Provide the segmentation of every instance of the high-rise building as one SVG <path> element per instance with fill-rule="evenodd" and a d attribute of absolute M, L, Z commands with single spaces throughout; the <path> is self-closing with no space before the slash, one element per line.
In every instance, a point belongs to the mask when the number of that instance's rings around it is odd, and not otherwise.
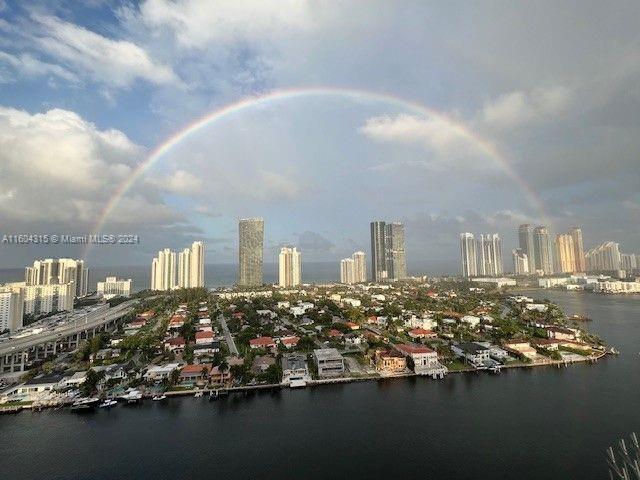
<path fill-rule="evenodd" d="M 576 272 L 586 272 L 585 257 L 583 243 L 582 232 L 580 228 L 574 227 L 569 231 L 569 235 L 571 235 L 574 249 L 575 269 Z"/>
<path fill-rule="evenodd" d="M 204 266 L 205 262 L 204 245 L 202 241 L 194 241 L 191 246 L 191 258 L 189 282 L 189 287 L 194 288 L 205 287 L 205 281 Z"/>
<path fill-rule="evenodd" d="M 542 271 L 546 275 L 553 274 L 553 260 L 552 251 L 549 232 L 547 226 L 539 226 L 534 229 L 533 236 L 535 267 L 536 271 Z"/>
<path fill-rule="evenodd" d="M 386 259 L 388 278 L 396 280 L 406 279 L 407 275 L 406 262 L 404 225 L 399 222 L 393 222 L 385 225 L 385 241 Z"/>
<path fill-rule="evenodd" d="M 258 286 L 263 284 L 263 261 L 264 239 L 264 222 L 262 218 L 249 218 L 239 220 L 239 263 L 238 284 L 241 286 Z"/>
<path fill-rule="evenodd" d="M 502 245 L 500 237 L 497 233 L 493 234 L 481 235 L 480 242 L 480 249 L 481 261 L 480 259 L 481 274 L 485 276 L 500 276 L 503 274 Z"/>
<path fill-rule="evenodd" d="M 384 221 L 375 221 L 370 223 L 371 243 L 371 248 L 372 280 L 376 282 L 384 280 L 388 278 L 387 265 L 386 261 L 385 234 L 386 230 Z"/>
<path fill-rule="evenodd" d="M 72 311 L 73 309 L 76 287 L 75 282 L 70 282 L 62 284 L 58 283 L 53 283 L 42 285 L 27 285 L 25 281 L 7 284 L 0 286 L 2 291 L 11 291 L 17 293 L 22 296 L 23 302 L 23 314 L 36 316 L 63 311 Z"/>
<path fill-rule="evenodd" d="M 512 250 L 512 254 L 514 269 L 514 273 L 517 275 L 525 275 L 529 273 L 529 262 L 527 254 L 520 248 Z"/>
<path fill-rule="evenodd" d="M 460 233 L 460 240 L 461 262 L 461 272 L 463 277 L 472 277 L 477 276 L 478 272 L 477 267 L 476 242 L 473 233 Z"/>
<path fill-rule="evenodd" d="M 602 244 L 588 251 L 585 255 L 586 271 L 592 271 L 611 272 L 620 270 L 621 266 L 621 257 L 619 249 L 619 244 L 615 242 L 610 241 Z"/>
<path fill-rule="evenodd" d="M 531 273 L 535 268 L 535 260 L 533 238 L 533 232 L 532 227 L 528 224 L 521 224 L 518 230 L 519 248 L 527 257 L 527 262 L 528 268 L 527 272 L 522 273 Z"/>
<path fill-rule="evenodd" d="M 108 299 L 116 297 L 129 297 L 131 292 L 132 283 L 131 279 L 123 280 L 125 279 L 118 279 L 115 277 L 106 277 L 105 281 L 97 282 L 97 294 L 105 299 Z"/>
<path fill-rule="evenodd" d="M 366 282 L 367 278 L 366 260 L 366 256 L 365 252 L 361 251 L 357 251 L 352 254 L 352 259 L 354 263 L 353 269 L 354 267 L 353 279 L 354 283 L 359 283 Z"/>
<path fill-rule="evenodd" d="M 196 241 L 189 247 L 178 253 L 177 260 L 177 288 L 195 288 L 204 286 L 204 247 L 202 241 Z"/>
<path fill-rule="evenodd" d="M 375 221 L 370 223 L 371 242 L 372 279 L 375 281 L 382 281 L 388 279 L 398 280 L 407 278 L 404 225 L 399 222 L 387 223 L 383 221 Z"/>
<path fill-rule="evenodd" d="M 354 284 L 354 260 L 351 258 L 345 258 L 340 261 L 340 282 L 344 284 Z"/>
<path fill-rule="evenodd" d="M 85 265 L 83 260 L 77 260 L 66 258 L 52 259 L 36 260 L 32 267 L 26 267 L 25 272 L 25 284 L 28 286 L 61 284 L 74 283 L 74 297 L 79 297 L 86 296 L 88 292 L 88 269 Z"/>
<path fill-rule="evenodd" d="M 570 234 L 560 234 L 555 237 L 554 247 L 555 245 L 555 271 L 558 273 L 576 273 L 576 269 L 575 250 L 573 242 L 573 236 Z"/>
<path fill-rule="evenodd" d="M 639 256 L 632 254 L 621 254 L 621 268 L 627 272 L 627 273 L 631 273 L 638 269 L 637 258 Z"/>
<path fill-rule="evenodd" d="M 283 247 L 279 255 L 279 286 L 284 288 L 296 286 L 301 284 L 301 273 L 302 269 L 301 260 L 301 252 L 294 247 Z"/>
<path fill-rule="evenodd" d="M 23 327 L 24 301 L 24 289 L 19 288 L 15 289 L 0 286 L 0 332 L 8 331 L 12 333 Z"/>
<path fill-rule="evenodd" d="M 347 284 L 366 282 L 366 258 L 365 253 L 361 251 L 358 251 L 353 253 L 351 257 L 342 259 L 340 263 L 340 282 Z"/>
<path fill-rule="evenodd" d="M 192 243 L 191 247 L 186 248 L 177 253 L 167 248 L 158 252 L 158 256 L 152 260 L 151 275 L 151 289 L 163 291 L 171 290 L 177 288 L 195 288 L 204 286 L 204 244 L 200 240 Z"/>
<path fill-rule="evenodd" d="M 151 275 L 151 290 L 165 291 L 173 289 L 177 287 L 177 281 L 176 277 L 177 273 L 176 258 L 176 253 L 167 248 L 158 252 L 158 256 L 152 260 Z"/>

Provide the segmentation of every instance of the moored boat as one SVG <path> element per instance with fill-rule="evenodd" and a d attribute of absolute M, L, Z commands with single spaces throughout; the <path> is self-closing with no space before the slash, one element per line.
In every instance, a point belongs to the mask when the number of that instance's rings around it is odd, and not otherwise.
<path fill-rule="evenodd" d="M 101 408 L 110 408 L 118 404 L 117 400 L 113 399 L 107 399 L 101 403 L 98 407 Z"/>

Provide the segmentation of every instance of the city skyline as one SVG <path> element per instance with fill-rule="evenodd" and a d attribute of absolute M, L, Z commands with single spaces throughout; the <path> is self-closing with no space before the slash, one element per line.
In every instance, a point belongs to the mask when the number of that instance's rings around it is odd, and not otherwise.
<path fill-rule="evenodd" d="M 7 24 L 0 62 L 0 145 L 2 172 L 0 176 L 0 224 L 10 227 L 8 234 L 137 234 L 141 244 L 125 248 L 78 245 L 34 245 L 0 248 L 0 265 L 17 268 L 38 257 L 84 258 L 90 265 L 138 264 L 164 247 L 176 249 L 197 239 L 206 241 L 208 258 L 227 263 L 236 262 L 236 219 L 257 214 L 271 220 L 265 235 L 265 255 L 274 258 L 282 244 L 298 244 L 309 261 L 332 261 L 369 248 L 369 231 L 351 228 L 362 218 L 398 219 L 411 234 L 406 243 L 407 261 L 424 263 L 433 271 L 457 271 L 458 246 L 449 240 L 461 231 L 500 232 L 505 253 L 515 246 L 513 224 L 545 225 L 555 232 L 563 225 L 580 224 L 591 248 L 614 237 L 626 251 L 639 251 L 640 200 L 634 187 L 640 182 L 636 153 L 640 146 L 632 113 L 637 101 L 629 87 L 638 74 L 635 57 L 618 50 L 619 45 L 636 45 L 635 32 L 622 12 L 616 22 L 594 4 L 578 9 L 558 5 L 551 25 L 532 6 L 508 5 L 498 13 L 494 8 L 435 6 L 420 1 L 400 10 L 375 0 L 362 18 L 348 1 L 341 16 L 324 4 L 310 11 L 303 1 L 295 7 L 295 35 L 287 18 L 261 9 L 250 19 L 226 9 L 217 13 L 228 28 L 190 10 L 179 14 L 179 1 L 158 12 L 147 2 L 136 3 L 114 16 L 93 1 L 67 9 L 45 4 L 3 2 L 2 16 Z M 511 28 L 525 21 L 536 32 L 544 33 L 545 42 L 531 41 L 530 31 Z M 55 201 L 40 183 L 44 177 L 57 187 Z M 188 127 L 201 118 L 212 118 L 193 131 Z M 299 48 L 304 48 L 309 61 L 301 68 Z M 353 195 L 353 179 L 358 178 L 362 195 Z M 385 40 L 376 46 L 365 40 L 370 35 Z M 476 19 L 471 29 L 462 19 L 467 14 Z M 332 50 L 344 41 L 355 48 Z M 362 22 L 356 30 L 346 20 Z M 490 62 L 483 52 L 494 51 Z"/>

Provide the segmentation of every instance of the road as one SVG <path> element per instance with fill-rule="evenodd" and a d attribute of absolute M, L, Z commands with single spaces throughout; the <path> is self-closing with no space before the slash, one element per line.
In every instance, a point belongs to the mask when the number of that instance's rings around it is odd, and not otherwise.
<path fill-rule="evenodd" d="M 226 320 L 222 314 L 218 315 L 218 320 L 222 326 L 224 337 L 229 349 L 230 353 L 235 356 L 239 356 L 239 352 L 237 348 L 234 340 L 231 334 L 227 325 Z"/>
<path fill-rule="evenodd" d="M 115 319 L 118 319 L 128 314 L 132 309 L 137 300 L 130 300 L 111 308 L 103 309 L 80 316 L 78 316 L 59 327 L 44 331 L 40 333 L 19 338 L 13 338 L 5 341 L 0 344 L 0 355 L 6 355 L 21 351 L 50 342 L 56 341 L 82 331 L 97 327 Z"/>

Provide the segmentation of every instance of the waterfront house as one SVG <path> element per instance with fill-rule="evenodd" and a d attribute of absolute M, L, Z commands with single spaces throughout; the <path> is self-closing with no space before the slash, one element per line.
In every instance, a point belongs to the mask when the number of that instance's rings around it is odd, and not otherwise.
<path fill-rule="evenodd" d="M 323 349 L 315 349 L 313 355 L 318 370 L 318 374 L 320 378 L 334 377 L 343 375 L 345 371 L 345 364 L 344 359 L 340 354 L 336 348 L 325 348 Z"/>
<path fill-rule="evenodd" d="M 528 341 L 520 340 L 514 340 L 503 343 L 505 350 L 509 351 L 516 354 L 516 355 L 523 356 L 530 359 L 534 359 L 538 356 L 536 350 L 532 347 Z"/>
<path fill-rule="evenodd" d="M 390 373 L 397 373 L 405 371 L 407 366 L 406 357 L 398 351 L 394 350 L 376 350 L 374 358 L 376 370 L 381 372 Z"/>
<path fill-rule="evenodd" d="M 406 357 L 410 357 L 412 359 L 414 366 L 414 370 L 416 374 L 442 378 L 448 372 L 447 368 L 439 363 L 437 353 L 433 350 L 422 345 L 408 344 L 398 344 L 393 347 Z"/>
<path fill-rule="evenodd" d="M 212 366 L 208 364 L 189 364 L 182 367 L 180 371 L 180 383 L 189 383 L 201 386 L 205 385 L 209 382 L 209 378 Z"/>
<path fill-rule="evenodd" d="M 13 398 L 22 401 L 33 402 L 49 395 L 56 389 L 60 387 L 63 380 L 63 376 L 59 374 L 45 374 L 33 378 L 18 386 L 12 393 Z"/>
<path fill-rule="evenodd" d="M 143 377 L 146 381 L 159 381 L 168 378 L 174 370 L 180 368 L 180 363 L 169 363 L 162 365 L 156 365 L 150 366 L 144 374 Z"/>
<path fill-rule="evenodd" d="M 547 328 L 547 334 L 548 338 L 552 339 L 563 340 L 576 340 L 576 332 L 572 329 L 556 326 L 552 326 Z"/>
<path fill-rule="evenodd" d="M 455 344 L 451 346 L 452 351 L 458 356 L 466 360 L 467 362 L 476 367 L 484 367 L 486 363 L 490 363 L 490 349 L 487 347 L 475 342 L 464 342 L 466 343 Z"/>
<path fill-rule="evenodd" d="M 230 382 L 232 378 L 232 375 L 228 367 L 222 371 L 219 366 L 213 366 L 210 370 L 209 377 L 211 384 L 224 384 Z"/>
<path fill-rule="evenodd" d="M 59 388 L 78 388 L 86 379 L 87 371 L 80 371 L 78 372 L 74 372 L 72 375 L 63 377 L 59 384 Z"/>
<path fill-rule="evenodd" d="M 281 365 L 283 374 L 282 383 L 283 385 L 294 386 L 305 386 L 307 382 L 311 382 L 311 377 L 309 373 L 305 355 L 292 353 L 293 354 L 283 354 L 281 361 Z"/>

